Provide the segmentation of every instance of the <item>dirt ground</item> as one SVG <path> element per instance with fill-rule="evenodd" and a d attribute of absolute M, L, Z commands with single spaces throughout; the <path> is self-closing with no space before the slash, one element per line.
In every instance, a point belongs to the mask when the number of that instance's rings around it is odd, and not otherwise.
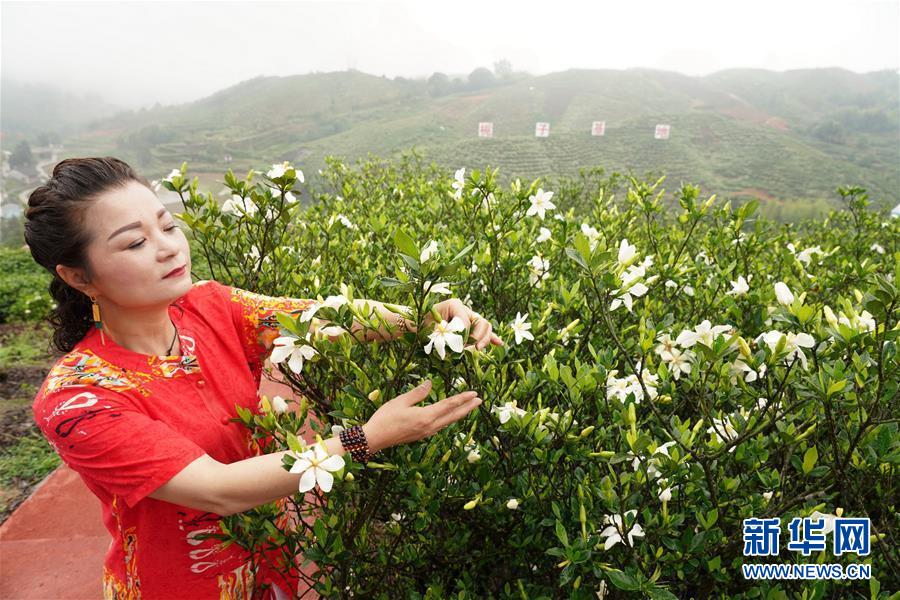
<path fill-rule="evenodd" d="M 33 420 L 31 404 L 36 393 L 58 355 L 49 353 L 42 354 L 37 364 L 19 365 L 14 364 L 0 368 L 0 454 L 15 445 L 25 436 L 41 434 Z M 4 521 L 31 492 L 40 481 L 26 478 L 16 478 L 11 485 L 0 485 L 0 522 Z M 46 346 L 47 338 L 47 330 L 36 325 L 15 323 L 17 324 L 0 324 L 0 344 L 5 345 L 14 337 L 33 331 L 35 341 L 42 348 Z"/>

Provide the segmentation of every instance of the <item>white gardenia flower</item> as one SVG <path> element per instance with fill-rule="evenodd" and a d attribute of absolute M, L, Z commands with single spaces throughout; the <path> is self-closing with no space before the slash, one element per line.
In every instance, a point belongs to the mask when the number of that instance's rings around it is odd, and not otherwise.
<path fill-rule="evenodd" d="M 260 255 L 259 248 L 254 245 L 250 247 L 250 251 L 244 254 L 245 257 L 250 260 L 256 265 L 259 266 Z M 262 262 L 265 263 L 271 263 L 271 255 L 266 255 Z"/>
<path fill-rule="evenodd" d="M 337 309 L 349 302 L 344 294 L 328 296 L 323 302 L 314 302 L 311 306 L 301 313 L 300 320 L 302 322 L 310 321 L 319 309 L 325 307 Z"/>
<path fill-rule="evenodd" d="M 477 444 L 473 441 L 469 440 L 467 434 L 463 432 L 457 433 L 457 438 L 455 441 L 455 445 L 458 446 L 463 445 L 466 452 L 468 452 L 476 448 Z"/>
<path fill-rule="evenodd" d="M 884 254 L 885 252 L 884 248 L 880 245 L 877 243 L 873 243 L 870 247 L 870 249 L 875 251 L 879 253 L 880 254 Z"/>
<path fill-rule="evenodd" d="M 465 168 L 461 168 L 455 171 L 454 181 L 451 183 L 451 187 L 455 190 L 453 194 L 454 198 L 459 199 L 461 198 L 463 190 L 465 183 Z"/>
<path fill-rule="evenodd" d="M 516 498 L 512 498 L 507 502 L 506 507 L 511 510 L 514 510 L 518 508 L 519 504 L 518 500 Z"/>
<path fill-rule="evenodd" d="M 551 232 L 548 228 L 544 227 L 540 227 L 540 231 L 539 235 L 536 239 L 536 243 L 541 243 L 550 239 L 551 239 Z"/>
<path fill-rule="evenodd" d="M 810 335 L 806 333 L 800 333 L 796 334 L 789 332 L 784 333 L 776 330 L 771 330 L 758 336 L 754 339 L 758 344 L 762 339 L 772 351 L 774 351 L 782 336 L 786 336 L 786 342 L 783 350 L 788 353 L 786 358 L 791 359 L 796 356 L 800 359 L 802 367 L 806 370 L 807 366 L 806 357 L 801 348 L 810 348 L 814 347 L 816 343 L 814 338 Z"/>
<path fill-rule="evenodd" d="M 463 322 L 457 315 L 448 323 L 445 319 L 435 325 L 434 331 L 429 336 L 429 342 L 424 348 L 425 354 L 430 354 L 433 346 L 442 360 L 445 358 L 445 346 L 449 346 L 453 351 L 459 353 L 463 352 L 463 338 L 456 332 L 466 330 Z"/>
<path fill-rule="evenodd" d="M 686 374 L 690 374 L 691 370 L 692 361 L 695 357 L 694 353 L 689 350 L 682 351 L 677 348 L 672 348 L 668 355 L 662 357 L 667 364 L 670 371 L 675 379 L 679 380 L 682 373 Z"/>
<path fill-rule="evenodd" d="M 711 326 L 710 320 L 704 320 L 692 330 L 685 330 L 680 333 L 676 339 L 676 343 L 681 346 L 688 348 L 699 342 L 711 349 L 715 339 L 721 334 L 731 330 L 731 326 L 723 325 Z"/>
<path fill-rule="evenodd" d="M 427 246 L 421 251 L 420 256 L 420 263 L 424 263 L 428 261 L 431 256 L 437 251 L 438 247 L 436 240 L 431 240 Z"/>
<path fill-rule="evenodd" d="M 667 333 L 662 333 L 657 338 L 660 344 L 655 347 L 654 351 L 664 360 L 672 360 L 666 356 L 671 354 L 672 350 L 676 347 L 675 341 L 671 339 L 670 335 Z"/>
<path fill-rule="evenodd" d="M 483 199 L 480 205 L 480 209 L 487 211 L 491 206 L 496 204 L 496 200 L 493 193 L 491 192 Z M 514 212 L 514 217 L 518 219 L 519 213 L 517 210 L 515 214 Z M 495 231 L 499 227 L 495 225 Z"/>
<path fill-rule="evenodd" d="M 534 255 L 528 264 L 530 271 L 530 283 L 533 285 L 538 284 L 549 276 L 549 272 L 550 264 L 548 260 L 539 255 Z"/>
<path fill-rule="evenodd" d="M 241 214 L 251 216 L 258 212 L 258 206 L 249 198 L 243 198 L 239 195 L 233 193 L 232 197 L 224 202 L 221 208 L 222 212 L 230 214 Z"/>
<path fill-rule="evenodd" d="M 663 455 L 669 458 L 668 448 L 676 444 L 677 443 L 673 441 L 672 441 L 659 445 L 657 448 L 646 462 L 647 472 L 648 476 L 652 478 L 658 478 L 661 474 L 658 468 L 660 461 L 655 455 Z M 641 462 L 640 458 L 629 451 L 628 454 L 634 456 L 632 463 L 632 467 L 635 472 L 639 469 Z"/>
<path fill-rule="evenodd" d="M 628 244 L 627 238 L 623 238 L 620 242 L 618 253 L 618 261 L 620 265 L 624 266 L 631 263 L 636 255 L 636 246 Z"/>
<path fill-rule="evenodd" d="M 729 418 L 726 417 L 722 419 L 712 418 L 713 425 L 707 428 L 707 432 L 714 435 L 718 442 L 722 443 L 736 439 L 739 435 L 737 431 L 733 426 Z M 728 452 L 733 452 L 736 447 L 731 447 Z"/>
<path fill-rule="evenodd" d="M 779 281 L 775 284 L 774 288 L 776 296 L 778 302 L 784 306 L 790 306 L 794 301 L 794 297 L 791 291 L 784 282 Z"/>
<path fill-rule="evenodd" d="M 610 399 L 617 397 L 620 401 L 625 402 L 629 393 L 634 393 L 634 402 L 638 405 L 644 397 L 644 391 L 638 378 L 634 373 L 622 378 L 615 377 L 619 370 L 614 369 L 608 372 L 607 381 L 607 398 Z M 647 368 L 641 369 L 640 363 L 636 366 L 641 372 L 641 378 L 648 393 L 652 399 L 657 397 L 658 393 L 656 387 L 658 383 L 658 375 L 651 373 Z"/>
<path fill-rule="evenodd" d="M 395 522 L 399 522 L 403 520 L 406 514 L 402 513 L 391 513 L 391 517 Z"/>
<path fill-rule="evenodd" d="M 520 345 L 523 339 L 534 340 L 534 337 L 532 333 L 528 331 L 531 327 L 530 323 L 526 322 L 527 314 L 522 315 L 517 311 L 516 319 L 511 325 L 515 338 L 516 344 Z"/>
<path fill-rule="evenodd" d="M 813 254 L 825 255 L 825 254 L 819 245 L 805 249 L 796 255 L 796 258 L 801 262 L 808 266 L 811 260 Z"/>
<path fill-rule="evenodd" d="M 431 279 L 424 282 L 423 288 L 427 293 L 431 293 L 448 295 L 452 293 L 449 287 L 449 283 L 445 282 L 439 282 L 432 285 Z"/>
<path fill-rule="evenodd" d="M 554 193 L 555 192 L 546 192 L 540 187 L 537 192 L 529 197 L 531 204 L 526 213 L 526 216 L 531 216 L 537 214 L 542 221 L 544 219 L 546 210 L 556 209 L 556 206 L 550 201 Z"/>
<path fill-rule="evenodd" d="M 496 406 L 491 409 L 491 411 L 497 414 L 501 424 L 505 424 L 511 417 L 513 413 L 521 417 L 528 413 L 523 409 L 517 407 L 517 400 L 507 402 L 501 406 Z"/>
<path fill-rule="evenodd" d="M 336 220 L 340 221 L 343 225 L 349 229 L 355 229 L 356 227 L 345 215 L 341 214 L 333 215 L 329 218 L 328 224 L 329 228 Z"/>
<path fill-rule="evenodd" d="M 873 316 L 865 309 L 860 315 L 852 315 L 853 319 L 849 318 L 841 311 L 837 322 L 853 330 L 860 332 L 874 331 L 876 327 L 876 324 Z"/>
<path fill-rule="evenodd" d="M 179 169 L 172 169 L 172 171 L 162 180 L 167 182 L 172 183 L 174 178 L 177 177 L 181 177 L 181 170 Z"/>
<path fill-rule="evenodd" d="M 467 456 L 467 461 L 470 463 L 474 463 L 480 460 L 481 456 L 479 451 L 477 448 L 470 451 Z"/>
<path fill-rule="evenodd" d="M 345 465 L 344 459 L 339 455 L 329 455 L 327 450 L 323 444 L 316 444 L 313 448 L 305 451 L 300 455 L 290 469 L 290 473 L 302 473 L 299 484 L 299 492 L 304 493 L 318 485 L 322 491 L 327 493 L 332 489 L 334 478 L 331 473 L 341 470 Z"/>
<path fill-rule="evenodd" d="M 815 521 L 824 520 L 825 525 L 822 533 L 826 535 L 833 533 L 837 516 L 832 514 L 822 513 L 819 511 L 815 511 L 808 516 Z"/>
<path fill-rule="evenodd" d="M 767 502 L 770 501 L 773 496 L 773 491 L 763 492 L 762 496 Z"/>
<path fill-rule="evenodd" d="M 661 502 L 667 502 L 671 500 L 672 496 L 672 491 L 671 487 L 666 486 L 668 487 L 662 488 L 658 496 Z"/>
<path fill-rule="evenodd" d="M 730 366 L 731 372 L 731 382 L 736 384 L 736 377 L 743 373 L 747 373 L 744 377 L 745 381 L 749 382 L 753 382 L 762 377 L 766 371 L 766 366 L 764 363 L 760 365 L 759 370 L 755 370 L 741 358 L 737 358 Z"/>
<path fill-rule="evenodd" d="M 331 428 L 332 436 L 339 436 L 339 434 L 346 428 L 341 425 L 332 425 Z"/>
<path fill-rule="evenodd" d="M 280 164 L 273 164 L 271 168 L 267 173 L 267 176 L 272 179 L 276 179 L 284 176 L 287 170 L 292 168 L 289 161 L 284 161 Z"/>
<path fill-rule="evenodd" d="M 592 252 L 595 248 L 600 236 L 599 232 L 593 227 L 588 226 L 587 223 L 582 223 L 581 228 L 582 233 L 589 239 L 589 247 Z"/>
<path fill-rule="evenodd" d="M 640 282 L 632 285 L 629 288 L 625 290 L 611 302 L 609 310 L 613 311 L 621 305 L 625 305 L 628 311 L 632 313 L 633 297 L 639 297 L 645 295 L 649 288 L 645 284 Z"/>
<path fill-rule="evenodd" d="M 304 361 L 311 359 L 314 355 L 319 354 L 317 350 L 311 346 L 303 343 L 303 340 L 289 336 L 280 336 L 273 341 L 273 349 L 270 356 L 270 360 L 273 364 L 277 364 L 289 358 L 288 365 L 293 372 L 297 374 L 301 372 Z M 309 337 L 309 333 L 307 333 L 307 340 Z"/>
<path fill-rule="evenodd" d="M 621 516 L 617 514 L 613 515 L 609 515 L 604 518 L 604 524 L 609 525 L 598 535 L 607 539 L 604 544 L 604 550 L 608 550 L 616 544 L 623 541 L 623 536 L 627 537 L 629 545 L 633 547 L 634 541 L 633 537 L 644 537 L 644 532 L 642 528 L 639 524 L 635 523 L 631 529 L 625 534 Z M 636 515 L 636 508 L 625 513 L 626 517 Z"/>
<path fill-rule="evenodd" d="M 737 281 L 731 281 L 732 289 L 725 294 L 729 295 L 740 296 L 746 294 L 749 290 L 749 286 L 743 275 L 739 276 Z"/>

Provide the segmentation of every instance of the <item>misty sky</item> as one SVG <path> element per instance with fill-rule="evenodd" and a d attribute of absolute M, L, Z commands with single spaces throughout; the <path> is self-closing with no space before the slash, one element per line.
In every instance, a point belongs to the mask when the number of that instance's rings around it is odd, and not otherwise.
<path fill-rule="evenodd" d="M 191 101 L 257 75 L 287 75 L 352 68 L 377 75 L 427 76 L 436 71 L 464 75 L 480 65 L 490 68 L 501 58 L 509 59 L 515 69 L 540 74 L 574 68 L 620 69 L 638 67 L 666 69 L 701 76 L 724 68 L 749 67 L 777 70 L 837 66 L 859 72 L 900 68 L 900 0 L 718 0 L 541 1 L 419 1 L 361 2 L 0 2 L 2 29 L 2 75 L 21 81 L 49 82 L 76 93 L 96 92 L 109 102 L 130 107 Z"/>

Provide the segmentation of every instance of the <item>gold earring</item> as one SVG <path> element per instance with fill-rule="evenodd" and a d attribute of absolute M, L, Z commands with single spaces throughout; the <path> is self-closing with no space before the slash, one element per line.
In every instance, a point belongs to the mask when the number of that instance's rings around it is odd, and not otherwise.
<path fill-rule="evenodd" d="M 91 300 L 92 304 L 93 318 L 96 329 L 100 329 L 101 342 L 105 346 L 105 339 L 102 327 L 102 323 L 100 315 L 100 309 L 98 304 L 93 296 L 88 296 Z"/>

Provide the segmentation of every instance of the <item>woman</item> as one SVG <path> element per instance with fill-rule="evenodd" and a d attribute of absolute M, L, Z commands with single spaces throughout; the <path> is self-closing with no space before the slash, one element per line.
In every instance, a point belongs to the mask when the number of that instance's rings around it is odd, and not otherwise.
<path fill-rule="evenodd" d="M 51 316 L 54 346 L 65 354 L 52 368 L 32 404 L 36 423 L 66 464 L 78 473 L 101 502 L 104 523 L 113 538 L 104 563 L 103 589 L 105 598 L 248 598 L 272 577 L 250 570 L 248 553 L 234 545 L 222 548 L 215 539 L 198 539 L 199 534 L 218 532 L 219 518 L 294 495 L 301 475 L 282 468 L 282 453 L 262 454 L 245 427 L 233 421 L 237 404 L 257 413 L 261 371 L 277 326 L 274 313 L 305 311 L 313 300 L 263 296 L 213 281 L 192 283 L 189 247 L 186 238 L 146 181 L 120 160 L 111 157 L 68 159 L 57 164 L 50 179 L 30 195 L 24 236 L 34 259 L 54 276 L 49 289 L 57 304 Z M 329 454 L 350 455 L 360 463 L 382 448 L 419 440 L 466 416 L 481 403 L 475 392 L 464 392 L 424 407 L 417 406 L 430 392 L 430 381 L 383 404 L 366 424 L 324 441 Z M 436 305 L 443 318 L 458 316 L 469 326 L 478 348 L 503 343 L 488 323 L 455 298 Z M 374 303 L 391 324 L 415 330 L 414 326 Z M 281 598 L 297 582 L 273 583 L 271 594 Z M 389 339 L 391 332 L 384 330 L 370 333 Z"/>

